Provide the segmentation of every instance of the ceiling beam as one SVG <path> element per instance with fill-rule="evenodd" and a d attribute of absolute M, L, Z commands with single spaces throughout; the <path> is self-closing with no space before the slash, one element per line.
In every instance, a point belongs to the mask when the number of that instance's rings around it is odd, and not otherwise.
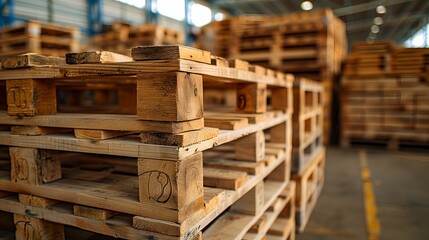
<path fill-rule="evenodd" d="M 375 11 L 376 7 L 380 5 L 388 6 L 393 5 L 404 3 L 407 2 L 416 1 L 418 0 L 392 0 L 386 1 L 382 0 L 379 0 L 375 1 L 371 1 L 367 3 L 358 4 L 340 8 L 334 9 L 334 12 L 336 16 L 340 17 L 367 11 L 371 11 L 371 10 Z M 222 0 L 225 1 L 227 0 Z"/>
<path fill-rule="evenodd" d="M 401 17 L 408 17 L 408 16 L 421 13 L 422 10 L 425 11 L 426 6 L 421 6 L 421 8 L 417 11 L 412 11 L 419 2 L 420 1 L 415 1 L 415 2 L 407 4 L 407 5 L 403 11 L 401 11 L 402 13 L 400 16 Z M 390 30 L 386 35 L 385 37 L 388 38 L 392 38 L 392 36 L 396 33 L 398 28 L 400 27 L 404 27 L 401 23 L 403 22 L 398 22 L 398 24 L 397 24 L 390 29 L 388 30 Z M 396 19 L 399 16 L 394 16 L 392 17 Z"/>

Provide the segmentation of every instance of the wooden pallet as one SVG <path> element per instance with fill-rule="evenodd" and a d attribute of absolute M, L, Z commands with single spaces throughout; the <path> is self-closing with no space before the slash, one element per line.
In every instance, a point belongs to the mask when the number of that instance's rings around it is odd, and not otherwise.
<path fill-rule="evenodd" d="M 250 213 L 256 217 L 268 203 L 261 200 L 264 195 L 263 189 L 268 189 L 270 198 L 273 202 L 288 183 L 290 171 L 291 131 L 291 103 L 286 101 L 284 96 L 291 91 L 292 83 L 283 78 L 240 69 L 236 60 L 233 67 L 211 65 L 212 60 L 209 53 L 195 49 L 177 46 L 135 48 L 133 58 L 138 61 L 118 63 L 111 59 L 103 64 L 99 53 L 70 55 L 68 61 L 71 65 L 34 66 L 29 56 L 19 56 L 2 63 L 2 80 L 6 80 L 8 113 L 1 113 L 0 145 L 10 146 L 10 160 L 0 172 L 0 190 L 13 193 L 0 199 L 0 210 L 15 213 L 15 222 L 33 226 L 37 234 L 54 234 L 61 239 L 63 234 L 60 225 L 68 225 L 110 236 L 131 239 L 141 236 L 169 239 L 187 239 L 201 236 L 201 231 L 229 207 L 239 212 Z M 137 115 L 111 114 L 66 114 L 56 112 L 55 84 L 59 82 L 76 83 L 82 80 L 95 83 L 128 81 L 133 83 L 137 93 Z M 235 112 L 236 118 L 247 119 L 247 124 L 236 130 L 220 130 L 206 127 L 203 117 L 202 77 L 202 73 L 206 82 L 225 82 L 238 86 L 237 93 L 245 86 L 246 92 L 238 94 L 238 105 Z M 56 155 L 57 151 L 78 153 L 73 160 L 84 157 L 83 153 L 90 154 L 85 160 L 70 163 L 70 157 L 63 153 Z M 266 109 L 266 88 L 272 89 L 270 110 Z M 110 156 L 130 157 L 133 162 L 117 159 Z M 26 227 L 18 227 L 17 234 L 26 234 Z M 26 59 L 24 66 L 16 63 L 22 58 Z M 160 101 L 172 103 L 152 105 Z M 101 160 L 93 154 L 103 154 Z M 186 108 L 192 103 L 193 109 Z M 245 113 L 238 117 L 237 112 Z M 263 95 L 256 91 L 262 89 Z M 73 136 L 68 130 L 74 130 Z"/>
<path fill-rule="evenodd" d="M 349 145 L 352 140 L 354 141 L 359 138 L 368 142 L 372 141 L 377 142 L 384 139 L 390 139 L 390 146 L 398 148 L 399 142 L 406 141 L 427 143 L 429 135 L 429 107 L 427 109 L 429 88 L 426 84 L 422 83 L 419 75 L 401 75 L 397 76 L 393 75 L 388 77 L 371 78 L 365 77 L 349 77 L 343 79 L 342 112 L 341 120 L 342 124 L 342 142 L 343 146 Z"/>
<path fill-rule="evenodd" d="M 300 174 L 319 151 L 323 144 L 323 95 L 324 91 L 322 85 L 318 82 L 313 81 L 303 78 L 299 78 L 294 84 L 294 102 L 293 125 L 293 139 L 292 144 L 293 148 L 292 153 L 292 174 Z"/>
<path fill-rule="evenodd" d="M 346 54 L 346 43 L 345 26 L 333 13 L 331 9 L 320 9 L 306 14 L 296 13 L 273 17 L 266 17 L 258 18 L 248 17 L 248 22 L 244 21 L 245 17 L 240 17 L 241 21 L 235 20 L 238 18 L 230 18 L 224 21 L 209 24 L 202 28 L 202 32 L 197 41 L 202 48 L 209 49 L 221 57 L 238 58 L 256 65 L 272 68 L 285 73 L 290 73 L 300 77 L 304 77 L 323 82 L 325 86 L 325 102 L 324 141 L 328 144 L 331 131 L 331 119 L 333 83 L 336 76 L 340 74 L 342 63 Z"/>
<path fill-rule="evenodd" d="M 326 152 L 324 148 L 322 148 L 317 155 L 315 155 L 311 162 L 301 174 L 292 176 L 292 180 L 296 181 L 297 186 L 296 199 L 296 223 L 297 231 L 302 233 L 304 231 L 305 227 L 308 222 L 316 204 L 319 196 L 322 190 L 324 184 L 325 170 L 325 156 Z"/>
<path fill-rule="evenodd" d="M 80 50 L 79 41 L 80 33 L 78 29 L 33 21 L 31 21 L 22 25 L 5 28 L 0 31 L 1 40 L 0 41 L 0 56 L 14 55 L 31 52 L 36 53 L 55 56 L 63 56 L 68 52 L 76 52 Z"/>
<path fill-rule="evenodd" d="M 180 44 L 184 44 L 184 36 L 182 32 L 165 27 L 153 24 L 145 24 L 137 26 L 132 26 L 118 22 L 114 22 L 111 30 L 96 36 L 91 39 L 91 48 L 116 52 L 128 55 L 130 55 L 130 49 L 135 46 L 140 45 L 157 45 Z"/>

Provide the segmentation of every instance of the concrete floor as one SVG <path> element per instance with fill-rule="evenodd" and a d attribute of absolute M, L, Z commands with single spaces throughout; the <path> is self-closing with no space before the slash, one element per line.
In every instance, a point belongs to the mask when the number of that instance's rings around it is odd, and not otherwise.
<path fill-rule="evenodd" d="M 328 148 L 325 185 L 315 209 L 303 234 L 297 235 L 297 240 L 347 240 L 354 239 L 361 240 L 368 239 L 365 218 L 363 186 L 361 178 L 361 169 L 359 151 L 365 151 L 373 185 L 373 190 L 375 197 L 375 201 L 381 228 L 379 240 L 401 240 L 405 239 L 422 240 L 429 239 L 429 153 L 403 152 L 396 152 L 389 150 L 360 149 L 356 148 L 346 149 Z"/>

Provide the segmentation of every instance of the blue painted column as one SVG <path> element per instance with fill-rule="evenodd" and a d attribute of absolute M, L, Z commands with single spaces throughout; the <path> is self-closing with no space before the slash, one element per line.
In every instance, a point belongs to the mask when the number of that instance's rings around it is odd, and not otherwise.
<path fill-rule="evenodd" d="M 89 31 L 89 35 L 92 36 L 102 32 L 103 19 L 102 8 L 103 5 L 102 0 L 88 0 L 88 15 Z"/>
<path fill-rule="evenodd" d="M 14 1 L 15 0 L 1 0 L 0 5 L 0 14 L 1 12 L 0 19 L 0 27 L 4 27 L 9 26 L 14 24 L 15 20 Z"/>

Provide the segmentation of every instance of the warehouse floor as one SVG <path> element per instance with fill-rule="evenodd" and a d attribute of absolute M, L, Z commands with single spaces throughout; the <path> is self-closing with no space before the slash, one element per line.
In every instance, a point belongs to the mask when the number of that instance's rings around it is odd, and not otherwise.
<path fill-rule="evenodd" d="M 356 148 L 348 149 L 328 148 L 327 155 L 326 177 L 324 189 L 304 233 L 297 236 L 297 240 L 311 240 L 315 239 L 322 240 L 331 240 L 368 239 L 365 218 L 372 215 L 371 210 L 365 211 L 364 201 L 375 197 L 375 205 L 380 226 L 380 239 L 392 240 L 413 239 L 428 239 L 429 233 L 429 154 L 425 152 L 397 152 L 389 150 L 360 149 Z M 363 191 L 364 184 L 360 175 L 366 160 L 371 175 L 373 194 Z M 375 229 L 373 224 L 370 229 Z"/>

